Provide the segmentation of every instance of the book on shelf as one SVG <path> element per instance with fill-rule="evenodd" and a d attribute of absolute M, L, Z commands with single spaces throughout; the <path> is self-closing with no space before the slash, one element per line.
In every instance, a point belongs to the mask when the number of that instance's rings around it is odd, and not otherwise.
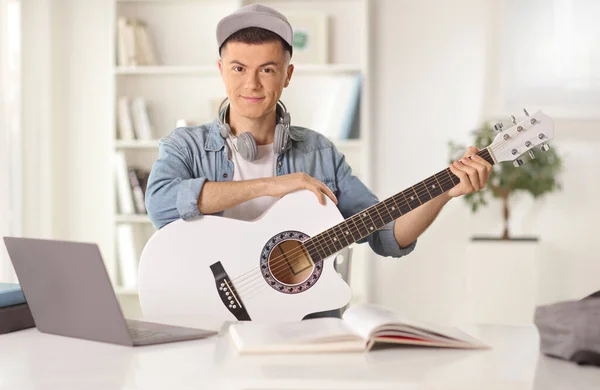
<path fill-rule="evenodd" d="M 117 249 L 118 251 L 120 286 L 125 289 L 135 289 L 137 286 L 138 273 L 139 255 L 135 232 L 131 224 L 119 224 L 116 229 L 117 239 Z"/>
<path fill-rule="evenodd" d="M 264 323 L 250 322 L 235 322 L 228 327 L 229 334 L 239 354 L 279 353 L 351 352 L 367 352 L 377 345 L 391 345 L 396 344 L 429 347 L 472 349 L 488 349 L 487 345 L 457 328 L 430 324 L 408 318 L 381 306 L 369 304 L 348 307 L 341 318 L 318 318 L 295 322 Z"/>
<path fill-rule="evenodd" d="M 116 183 L 116 187 L 119 212 L 123 214 L 135 214 L 135 207 L 133 197 L 133 191 L 130 184 L 129 173 L 125 153 L 120 150 L 115 152 L 114 164 Z"/>
<path fill-rule="evenodd" d="M 117 100 L 117 112 L 118 138 L 122 140 L 153 140 L 153 128 L 147 101 L 142 97 L 137 97 L 119 96 Z"/>
<path fill-rule="evenodd" d="M 155 46 L 152 40 L 150 30 L 146 22 L 142 20 L 120 16 L 117 20 L 116 42 L 117 46 L 117 62 L 119 66 L 153 66 L 159 64 Z"/>
<path fill-rule="evenodd" d="M 150 172 L 148 170 L 135 167 L 128 166 L 125 152 L 118 149 L 115 153 L 115 164 L 114 164 L 118 205 L 118 209 L 121 214 L 147 214 L 145 203 L 145 196 L 148 177 Z"/>

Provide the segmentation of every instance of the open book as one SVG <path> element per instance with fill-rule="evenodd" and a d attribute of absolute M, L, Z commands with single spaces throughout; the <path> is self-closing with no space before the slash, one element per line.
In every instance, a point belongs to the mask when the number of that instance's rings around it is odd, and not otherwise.
<path fill-rule="evenodd" d="M 490 348 L 487 345 L 456 328 L 427 324 L 408 319 L 380 306 L 368 304 L 348 308 L 341 318 L 320 318 L 294 322 L 270 323 L 238 322 L 229 326 L 229 333 L 239 353 L 266 353 L 325 352 L 355 352 L 368 351 L 377 343 L 403 344 L 436 347 L 483 349 Z"/>

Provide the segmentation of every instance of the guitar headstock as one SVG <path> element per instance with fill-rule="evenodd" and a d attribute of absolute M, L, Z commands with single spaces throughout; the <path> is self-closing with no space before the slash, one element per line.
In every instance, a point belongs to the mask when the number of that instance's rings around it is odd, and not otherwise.
<path fill-rule="evenodd" d="M 514 159 L 514 166 L 520 166 L 523 162 L 519 157 L 528 151 L 531 158 L 535 158 L 532 151 L 534 147 L 541 145 L 541 150 L 546 152 L 549 148 L 547 142 L 554 138 L 554 124 L 551 118 L 539 111 L 530 116 L 528 112 L 524 109 L 525 116 L 518 121 L 514 116 L 511 116 L 513 124 L 511 127 L 504 129 L 501 123 L 496 125 L 495 128 L 498 132 L 492 143 L 487 147 L 496 162 L 510 161 Z"/>

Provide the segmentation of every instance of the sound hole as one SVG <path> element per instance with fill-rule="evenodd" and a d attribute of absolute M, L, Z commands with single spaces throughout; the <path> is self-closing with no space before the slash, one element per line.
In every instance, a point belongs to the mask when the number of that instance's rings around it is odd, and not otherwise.
<path fill-rule="evenodd" d="M 304 246 L 301 242 L 293 240 L 287 240 L 281 242 L 274 247 L 269 256 L 269 269 L 274 278 L 281 283 L 289 285 L 295 285 L 304 282 L 311 274 L 313 270 L 314 264 Z"/>

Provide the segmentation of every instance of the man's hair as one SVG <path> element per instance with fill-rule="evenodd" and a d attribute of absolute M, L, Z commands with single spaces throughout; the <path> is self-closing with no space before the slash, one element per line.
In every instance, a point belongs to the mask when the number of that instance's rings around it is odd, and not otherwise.
<path fill-rule="evenodd" d="M 219 55 L 221 55 L 222 48 L 229 42 L 239 42 L 249 44 L 259 44 L 269 42 L 279 41 L 282 45 L 284 50 L 288 52 L 291 58 L 292 52 L 292 47 L 277 34 L 265 29 L 257 27 L 249 27 L 240 30 L 234 33 L 225 40 L 219 49 Z"/>

